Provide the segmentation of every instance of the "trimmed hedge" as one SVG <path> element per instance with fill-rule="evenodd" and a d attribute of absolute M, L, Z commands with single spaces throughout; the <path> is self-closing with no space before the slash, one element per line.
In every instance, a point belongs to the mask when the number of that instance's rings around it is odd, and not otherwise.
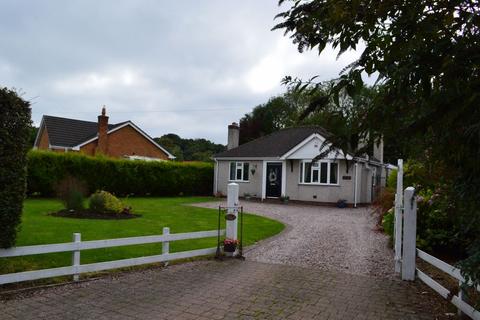
<path fill-rule="evenodd" d="M 134 195 L 147 196 L 211 195 L 213 183 L 213 164 L 205 163 L 189 163 L 169 162 L 120 160 L 102 157 L 90 157 L 75 153 L 60 153 L 41 151 L 30 151 L 28 155 L 28 172 L 27 191 L 29 195 L 36 194 L 43 196 L 55 196 L 55 185 L 63 178 L 70 175 L 86 183 L 90 193 L 100 190 L 108 191 L 118 196 Z"/>
<path fill-rule="evenodd" d="M 21 220 L 21 216 L 26 187 L 26 175 L 27 153 L 29 140 L 31 129 L 31 114 L 30 103 L 22 99 L 15 91 L 5 88 L 0 88 L 0 248 L 7 248 L 13 246 L 15 242 L 17 230 Z"/>

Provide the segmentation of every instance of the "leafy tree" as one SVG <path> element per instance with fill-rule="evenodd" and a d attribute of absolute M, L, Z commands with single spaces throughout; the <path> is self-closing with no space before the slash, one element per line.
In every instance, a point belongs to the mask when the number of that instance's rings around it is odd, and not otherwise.
<path fill-rule="evenodd" d="M 31 127 L 31 114 L 30 103 L 22 99 L 15 91 L 4 88 L 0 88 L 0 248 L 8 248 L 15 244 L 17 229 L 21 221 L 21 216 L 26 188 L 26 173 L 27 153 Z"/>
<path fill-rule="evenodd" d="M 178 135 L 172 134 L 166 134 L 159 138 L 154 138 L 155 141 L 165 148 L 171 153 L 175 156 L 177 161 L 183 161 L 184 159 L 183 152 L 181 146 L 181 140 L 182 140 Z"/>
<path fill-rule="evenodd" d="M 35 141 L 39 128 L 34 126 L 33 125 L 30 129 L 29 144 L 30 148 L 33 148 Z"/>
<path fill-rule="evenodd" d="M 328 44 L 339 51 L 339 55 L 350 49 L 361 49 L 361 57 L 346 67 L 327 94 L 337 100 L 342 91 L 353 97 L 363 88 L 362 74 L 377 76 L 378 94 L 368 107 L 358 128 L 359 134 L 369 132 L 371 140 L 383 136 L 388 141 L 394 141 L 411 157 L 427 162 L 440 162 L 446 167 L 452 188 L 451 193 L 451 204 L 458 212 L 458 221 L 464 225 L 458 241 L 468 244 L 470 257 L 461 264 L 466 276 L 480 285 L 479 267 L 480 263 L 480 210 L 478 196 L 480 192 L 480 167 L 477 162 L 480 157 L 480 76 L 479 72 L 480 58 L 478 51 L 480 44 L 480 9 L 477 1 L 464 0 L 444 1 L 419 0 L 413 1 L 319 0 L 304 1 L 292 0 L 288 9 L 276 16 L 281 20 L 273 29 L 283 29 L 289 35 L 300 51 L 315 49 L 321 54 Z M 304 81 L 287 77 L 283 80 L 301 91 L 305 87 L 318 85 L 314 80 Z M 319 99 L 309 110 L 315 110 L 325 108 L 326 102 Z"/>
<path fill-rule="evenodd" d="M 286 94 L 270 98 L 268 102 L 257 106 L 249 113 L 244 115 L 240 120 L 240 144 L 250 141 L 292 125 L 296 122 L 297 114 L 299 107 L 296 99 L 287 93 Z"/>
<path fill-rule="evenodd" d="M 212 161 L 213 155 L 225 150 L 225 145 L 217 144 L 205 139 L 184 139 L 175 134 L 171 133 L 155 139 L 153 140 L 165 147 L 171 153 L 176 156 L 176 160 L 181 161 L 202 161 L 207 162 Z"/>

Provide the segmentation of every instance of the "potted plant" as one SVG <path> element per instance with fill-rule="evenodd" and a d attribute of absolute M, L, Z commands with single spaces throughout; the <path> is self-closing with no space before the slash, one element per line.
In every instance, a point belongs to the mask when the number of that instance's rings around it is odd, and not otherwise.
<path fill-rule="evenodd" d="M 236 247 L 238 243 L 238 240 L 226 238 L 223 243 L 224 247 L 224 252 L 232 253 L 236 251 Z"/>
<path fill-rule="evenodd" d="M 289 200 L 289 196 L 285 195 L 282 195 L 280 198 L 282 202 L 282 203 L 287 204 L 288 204 Z"/>
<path fill-rule="evenodd" d="M 347 206 L 347 200 L 341 199 L 337 201 L 337 207 L 340 208 L 346 208 Z"/>

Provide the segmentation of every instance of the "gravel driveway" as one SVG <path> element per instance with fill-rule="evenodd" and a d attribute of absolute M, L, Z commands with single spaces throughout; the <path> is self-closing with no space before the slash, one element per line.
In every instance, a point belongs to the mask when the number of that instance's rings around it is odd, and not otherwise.
<path fill-rule="evenodd" d="M 284 264 L 319 268 L 319 269 L 390 278 L 394 277 L 393 251 L 388 247 L 388 239 L 386 235 L 375 230 L 375 222 L 369 208 L 342 209 L 331 207 L 291 204 L 286 205 L 248 201 L 241 201 L 244 211 L 279 220 L 287 225 L 286 230 L 273 238 L 265 240 L 246 250 L 245 256 L 249 259 L 261 262 Z M 203 207 L 217 208 L 222 202 L 196 204 Z"/>

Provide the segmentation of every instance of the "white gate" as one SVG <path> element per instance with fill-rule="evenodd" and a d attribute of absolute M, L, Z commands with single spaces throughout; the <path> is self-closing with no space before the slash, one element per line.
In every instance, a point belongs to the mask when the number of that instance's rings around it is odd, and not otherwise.
<path fill-rule="evenodd" d="M 413 281 L 416 277 L 421 280 L 444 298 L 448 300 L 458 308 L 459 315 L 464 314 L 475 320 L 480 320 L 480 312 L 464 301 L 465 296 L 462 290 L 462 285 L 467 282 L 461 274 L 460 270 L 432 256 L 421 250 L 416 248 L 417 201 L 415 195 L 415 188 L 409 187 L 403 190 L 403 161 L 398 159 L 397 185 L 397 189 L 395 197 L 395 220 L 394 224 L 395 252 L 395 271 L 401 274 L 402 280 Z M 417 257 L 436 267 L 459 281 L 459 290 L 457 296 L 449 290 L 420 270 L 416 266 L 416 259 Z M 476 288 L 480 293 L 480 285 Z"/>

